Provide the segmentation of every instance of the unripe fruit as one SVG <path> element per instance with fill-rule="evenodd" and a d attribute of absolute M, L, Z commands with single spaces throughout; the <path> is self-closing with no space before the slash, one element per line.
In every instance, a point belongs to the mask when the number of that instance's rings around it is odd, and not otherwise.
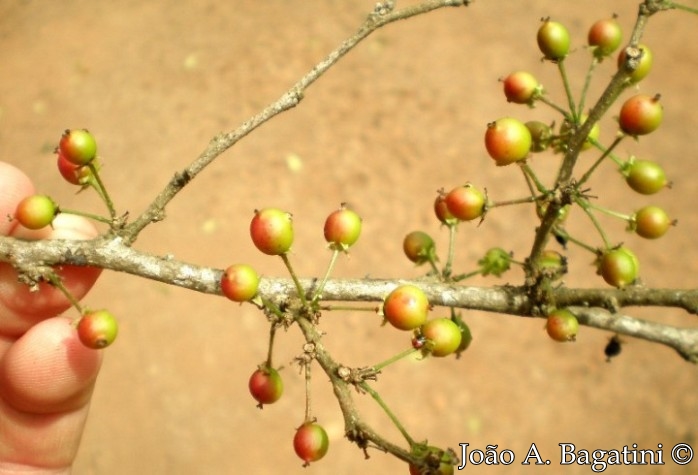
<path fill-rule="evenodd" d="M 245 264 L 236 264 L 228 267 L 224 272 L 221 279 L 221 289 L 224 296 L 233 301 L 242 302 L 252 299 L 257 293 L 259 282 L 259 276 L 255 270 L 250 266 Z"/>
<path fill-rule="evenodd" d="M 641 44 L 629 51 L 637 52 L 639 56 L 639 59 L 633 59 L 633 65 L 634 69 L 632 71 L 629 78 L 631 83 L 634 84 L 645 78 L 651 70 L 653 62 L 653 58 L 651 50 L 645 45 Z M 628 48 L 620 51 L 617 62 L 617 64 L 619 69 L 623 67 L 626 61 Z"/>
<path fill-rule="evenodd" d="M 58 212 L 58 207 L 52 199 L 45 195 L 31 195 L 21 200 L 18 204 L 15 211 L 14 218 L 23 226 L 29 229 L 37 230 L 51 224 Z"/>
<path fill-rule="evenodd" d="M 639 273 L 639 262 L 634 253 L 624 246 L 605 251 L 598 260 L 598 272 L 607 283 L 615 287 L 622 288 L 633 283 L 637 280 Z"/>
<path fill-rule="evenodd" d="M 667 186 L 668 182 L 663 168 L 655 162 L 648 160 L 633 160 L 624 171 L 626 175 L 626 181 L 633 190 L 639 193 L 647 195 L 654 194 Z"/>
<path fill-rule="evenodd" d="M 550 144 L 553 134 L 552 128 L 548 125 L 539 121 L 529 121 L 524 124 L 529 130 L 532 140 L 530 152 L 541 152 L 547 149 Z"/>
<path fill-rule="evenodd" d="M 562 59 L 568 54 L 570 46 L 570 36 L 566 27 L 560 23 L 546 19 L 537 32 L 537 42 L 540 50 L 544 55 L 546 59 L 557 61 Z"/>
<path fill-rule="evenodd" d="M 80 319 L 77 326 L 77 330 L 80 341 L 88 348 L 97 349 L 105 348 L 114 342 L 118 333 L 118 323 L 112 314 L 106 310 L 98 310 L 85 313 Z"/>
<path fill-rule="evenodd" d="M 427 339 L 427 343 L 422 351 L 426 354 L 428 353 L 436 357 L 442 357 L 447 356 L 453 353 L 459 348 L 462 338 L 461 331 L 458 325 L 449 318 L 438 318 L 429 321 L 420 327 L 420 334 Z"/>
<path fill-rule="evenodd" d="M 537 95 L 541 93 L 542 88 L 536 78 L 531 74 L 525 71 L 517 71 L 506 77 L 503 81 L 504 94 L 508 102 L 513 102 L 519 104 L 531 103 Z"/>
<path fill-rule="evenodd" d="M 650 205 L 642 208 L 635 213 L 633 217 L 634 227 L 635 232 L 641 237 L 649 239 L 656 239 L 664 235 L 672 224 L 672 221 L 663 209 L 657 206 Z"/>
<path fill-rule="evenodd" d="M 331 213 L 327 218 L 324 225 L 324 235 L 331 248 L 335 250 L 345 250 L 352 246 L 358 239 L 360 235 L 362 224 L 361 219 L 357 213 L 347 208 L 343 204 L 341 208 Z"/>
<path fill-rule="evenodd" d="M 89 167 L 85 166 L 76 165 L 68 160 L 65 156 L 59 153 L 57 156 L 57 167 L 62 177 L 69 183 L 75 185 L 86 185 L 89 181 L 92 175 L 92 172 Z M 97 159 L 92 162 L 95 163 Z"/>
<path fill-rule="evenodd" d="M 64 156 L 69 161 L 77 165 L 85 165 L 94 159 L 96 155 L 97 149 L 96 141 L 93 135 L 87 129 L 73 129 L 64 131 L 59 142 L 59 153 Z"/>
<path fill-rule="evenodd" d="M 401 330 L 412 330 L 422 325 L 426 322 L 430 305 L 425 293 L 419 288 L 413 285 L 405 284 L 397 287 L 388 295 L 384 301 L 383 308 L 383 314 L 386 320 L 393 326 Z"/>
<path fill-rule="evenodd" d="M 250 393 L 257 402 L 260 408 L 265 404 L 271 404 L 279 400 L 283 393 L 283 381 L 280 375 L 276 369 L 265 366 L 259 368 L 253 372 L 248 382 L 248 386 Z"/>
<path fill-rule="evenodd" d="M 497 166 L 504 166 L 509 164 L 526 158 L 531 148 L 532 142 L 531 133 L 524 123 L 514 118 L 506 117 L 488 124 L 485 136 L 485 143 L 487 151 L 491 158 L 495 160 Z"/>
<path fill-rule="evenodd" d="M 260 251 L 268 255 L 280 255 L 286 253 L 290 248 L 293 242 L 294 236 L 292 225 L 292 216 L 288 213 L 275 208 L 268 208 L 256 211 L 250 225 L 250 232 L 253 243 Z"/>
<path fill-rule="evenodd" d="M 419 265 L 423 264 L 430 261 L 436 261 L 435 246 L 434 240 L 427 233 L 420 231 L 414 231 L 405 236 L 403 243 L 403 251 L 409 260 Z"/>
<path fill-rule="evenodd" d="M 409 464 L 409 475 L 422 475 L 426 473 L 434 475 L 454 475 L 454 466 L 450 456 L 443 450 L 434 446 L 429 446 L 419 445 L 413 448 L 413 453 L 423 459 L 424 463 L 420 466 Z"/>
<path fill-rule="evenodd" d="M 549 336 L 555 341 L 564 342 L 575 341 L 579 326 L 576 316 L 566 309 L 558 309 L 548 315 L 546 325 L 546 330 Z"/>
<path fill-rule="evenodd" d="M 619 116 L 619 124 L 622 131 L 629 135 L 636 136 L 649 134 L 658 128 L 662 121 L 663 115 L 663 108 L 659 101 L 659 95 L 651 96 L 643 94 L 639 94 L 630 98 L 622 105 Z"/>
<path fill-rule="evenodd" d="M 611 54 L 620 46 L 622 39 L 622 32 L 620 26 L 615 18 L 599 20 L 592 25 L 588 33 L 588 42 L 589 46 L 593 47 L 593 55 L 600 59 Z"/>
<path fill-rule="evenodd" d="M 329 438 L 324 428 L 319 424 L 315 422 L 306 422 L 298 428 L 293 439 L 293 445 L 296 453 L 304 462 L 304 466 L 308 465 L 312 462 L 319 460 L 325 456 L 329 447 Z"/>
<path fill-rule="evenodd" d="M 456 218 L 460 220 L 467 221 L 473 220 L 481 217 L 485 213 L 486 198 L 483 192 L 468 182 L 467 184 L 455 188 L 446 195 L 445 200 L 449 212 Z"/>

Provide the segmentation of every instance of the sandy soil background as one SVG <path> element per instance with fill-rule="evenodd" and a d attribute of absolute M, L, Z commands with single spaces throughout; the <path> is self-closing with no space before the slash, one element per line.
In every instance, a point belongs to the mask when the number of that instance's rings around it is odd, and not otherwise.
<path fill-rule="evenodd" d="M 447 238 L 430 211 L 436 190 L 471 181 L 487 188 L 494 199 L 516 198 L 524 189 L 516 169 L 495 169 L 481 144 L 486 123 L 506 114 L 548 121 L 555 116 L 545 107 L 530 110 L 505 103 L 497 78 L 526 68 L 539 77 L 554 98 L 563 99 L 553 66 L 540 62 L 534 36 L 540 17 L 551 16 L 569 26 L 576 51 L 568 65 L 577 91 L 589 57 L 583 46 L 588 25 L 615 12 L 627 32 L 634 21 L 635 1 L 479 1 L 467 8 L 445 10 L 387 27 L 367 40 L 313 86 L 300 106 L 264 126 L 222 157 L 171 204 L 166 220 L 148 229 L 137 243 L 139 249 L 219 268 L 241 260 L 255 265 L 264 275 L 285 275 L 280 261 L 258 254 L 248 239 L 248 224 L 255 207 L 280 206 L 294 212 L 296 231 L 293 260 L 302 276 L 321 276 L 329 256 L 321 237 L 325 215 L 347 200 L 365 219 L 362 240 L 337 269 L 336 276 L 413 277 L 421 273 L 402 257 L 401 237 L 417 227 L 433 234 L 443 250 Z M 0 159 L 18 165 L 33 177 L 39 189 L 56 197 L 65 208 L 101 209 L 89 194 L 78 195 L 56 176 L 52 150 L 65 127 L 88 127 L 98 138 L 105 179 L 121 209 L 137 215 L 176 170 L 193 160 L 215 133 L 231 129 L 275 99 L 360 25 L 373 0 L 263 1 L 4 1 L 0 3 Z M 267 322 L 254 308 L 125 275 L 106 272 L 87 301 L 92 306 L 108 306 L 121 320 L 121 335 L 105 358 L 75 474 L 407 473 L 404 464 L 373 450 L 369 460 L 343 438 L 343 421 L 323 376 L 313 381 L 314 411 L 330 432 L 331 450 L 322 462 L 304 469 L 291 448 L 292 433 L 303 417 L 303 379 L 289 363 L 301 350 L 297 330 L 280 335 L 276 355 L 285 368 L 286 394 L 280 402 L 259 412 L 247 391 L 247 378 L 266 353 Z M 467 312 L 475 341 L 461 360 L 403 361 L 391 367 L 375 386 L 415 437 L 441 446 L 483 448 L 489 444 L 514 451 L 518 460 L 510 467 L 481 467 L 482 473 L 540 473 L 544 469 L 519 465 L 532 442 L 553 463 L 548 473 L 590 473 L 589 466 L 559 468 L 559 443 L 568 442 L 585 449 L 663 446 L 666 465 L 631 469 L 645 474 L 696 473 L 696 461 L 682 469 L 669 461 L 669 448 L 682 441 L 698 449 L 698 373 L 671 350 L 639 341 L 628 341 L 620 358 L 607 365 L 602 353 L 609 334 L 584 328 L 575 345 L 554 344 L 542 331 L 542 321 Z M 655 51 L 654 73 L 639 86 L 644 93 L 661 93 L 666 117 L 661 130 L 637 143 L 625 142 L 618 153 L 659 159 L 675 183 L 673 190 L 651 198 L 633 196 L 609 164 L 592 186 L 608 205 L 627 212 L 653 201 L 664 206 L 681 224 L 659 242 L 642 242 L 609 219 L 614 236 L 634 247 L 642 262 L 642 277 L 649 286 L 694 287 L 698 263 L 695 187 L 696 62 L 695 17 L 677 12 L 654 17 L 644 39 Z M 327 346 L 346 364 L 360 366 L 378 362 L 406 347 L 406 336 L 379 326 L 377 317 L 362 313 L 337 313 L 323 318 Z M 534 212 L 519 208 L 493 213 L 481 227 L 464 226 L 459 236 L 457 267 L 468 271 L 488 246 L 499 245 L 523 258 L 535 228 Z M 572 250 L 569 285 L 602 286 L 590 268 L 590 256 Z M 633 314 L 680 326 L 698 326 L 696 318 L 673 310 L 633 309 Z M 385 418 L 368 402 L 362 403 L 367 419 L 400 440 Z M 597 93 L 614 68 L 605 63 L 590 88 Z M 558 162 L 555 156 L 539 156 L 531 164 L 542 171 Z M 519 282 L 515 271 L 502 280 L 476 281 L 488 285 Z M 610 116 L 604 123 L 602 138 L 611 138 L 615 127 Z M 570 228 L 592 239 L 587 223 Z M 621 466 L 608 473 L 630 473 Z"/>

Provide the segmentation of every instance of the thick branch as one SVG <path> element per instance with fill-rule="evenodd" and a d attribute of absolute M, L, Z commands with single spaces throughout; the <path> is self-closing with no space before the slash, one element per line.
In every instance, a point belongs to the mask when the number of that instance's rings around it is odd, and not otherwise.
<path fill-rule="evenodd" d="M 0 262 L 7 262 L 24 274 L 25 280 L 37 279 L 48 266 L 65 265 L 91 266 L 125 273 L 204 293 L 220 295 L 220 281 L 222 270 L 179 261 L 173 258 L 156 256 L 139 251 L 126 244 L 121 237 L 108 236 L 89 241 L 26 241 L 0 236 Z M 576 289 L 560 288 L 552 291 L 551 298 L 558 306 L 582 308 L 580 323 L 668 345 L 692 361 L 698 360 L 698 329 L 680 329 L 616 314 L 621 307 L 641 306 L 678 307 L 694 314 L 698 312 L 698 290 L 652 289 L 638 286 L 624 289 Z M 412 282 L 424 289 L 430 301 L 434 305 L 522 316 L 537 316 L 540 312 L 531 300 L 525 287 L 471 287 L 425 280 Z M 378 279 L 336 280 L 327 280 L 322 295 L 324 301 L 364 302 L 381 302 L 388 293 L 403 281 Z M 291 298 L 297 294 L 295 285 L 289 278 L 264 278 L 260 285 L 260 295 L 269 299 Z M 311 297 L 317 280 L 304 278 L 301 283 Z"/>

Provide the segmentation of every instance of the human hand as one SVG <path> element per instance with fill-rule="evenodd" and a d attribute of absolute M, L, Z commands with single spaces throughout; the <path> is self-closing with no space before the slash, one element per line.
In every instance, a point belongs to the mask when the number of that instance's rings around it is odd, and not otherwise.
<path fill-rule="evenodd" d="M 79 340 L 70 318 L 57 316 L 72 306 L 59 290 L 45 283 L 40 283 L 38 292 L 32 292 L 27 285 L 18 282 L 17 273 L 9 264 L 0 263 L 0 474 L 22 473 L 51 474 L 68 473 L 76 455 L 86 419 L 91 396 L 101 363 L 101 352 L 86 348 Z M 27 176 L 11 165 L 0 162 L 0 234 L 30 239 L 49 238 L 76 239 L 88 239 L 96 235 L 96 229 L 86 220 L 72 215 L 58 214 L 52 227 L 32 232 L 5 218 L 13 215 L 17 203 L 24 197 L 34 192 L 33 185 Z M 82 298 L 93 285 L 100 273 L 100 269 L 64 266 L 57 270 L 68 290 L 78 299 Z"/>

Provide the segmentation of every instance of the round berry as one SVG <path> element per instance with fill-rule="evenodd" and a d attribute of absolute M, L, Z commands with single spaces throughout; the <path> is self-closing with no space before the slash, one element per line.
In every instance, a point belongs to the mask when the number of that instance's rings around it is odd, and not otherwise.
<path fill-rule="evenodd" d="M 517 161 L 522 160 L 527 157 L 532 145 L 532 138 L 531 133 L 524 123 L 514 118 L 504 117 L 488 124 L 485 136 L 485 146 L 491 158 L 494 159 L 497 166 L 504 166 Z"/>
<path fill-rule="evenodd" d="M 462 319 L 459 315 L 454 315 L 451 319 L 458 327 L 461 334 L 461 341 L 458 347 L 455 351 L 456 357 L 459 358 L 461 353 L 463 353 L 470 345 L 473 339 L 471 331 L 468 325 Z"/>
<path fill-rule="evenodd" d="M 427 339 L 427 343 L 424 348 L 424 353 L 429 353 L 436 357 L 443 357 L 451 354 L 458 350 L 462 340 L 461 330 L 457 324 L 449 318 L 438 318 L 429 321 L 420 327 L 421 335 Z"/>
<path fill-rule="evenodd" d="M 659 95 L 651 96 L 643 94 L 639 94 L 630 98 L 622 105 L 619 116 L 619 124 L 622 131 L 629 135 L 636 136 L 649 134 L 658 128 L 662 121 L 663 115 L 663 108 L 659 100 Z"/>
<path fill-rule="evenodd" d="M 293 442 L 294 449 L 296 453 L 304 462 L 304 466 L 321 459 L 326 455 L 329 447 L 329 438 L 324 428 L 319 424 L 315 422 L 306 422 L 296 430 Z"/>
<path fill-rule="evenodd" d="M 524 71 L 518 71 L 511 74 L 502 80 L 503 84 L 504 92 L 507 101 L 519 104 L 531 103 L 541 92 L 542 88 L 537 79 L 531 73 Z"/>
<path fill-rule="evenodd" d="M 485 213 L 486 199 L 484 193 L 470 183 L 466 183 L 465 185 L 457 187 L 452 190 L 446 195 L 445 199 L 447 207 L 450 213 L 456 218 L 463 221 L 470 221 L 481 217 Z"/>
<path fill-rule="evenodd" d="M 637 57 L 639 59 L 633 59 L 630 69 L 631 71 L 629 79 L 632 84 L 639 82 L 647 76 L 651 70 L 653 62 L 653 56 L 651 50 L 645 45 L 641 44 L 636 47 L 638 48 L 629 47 L 621 51 L 618 57 L 617 64 L 619 69 L 623 68 L 626 62 L 628 55 L 628 51 L 630 51 L 633 57 Z"/>
<path fill-rule="evenodd" d="M 383 308 L 383 314 L 386 320 L 393 326 L 401 330 L 412 330 L 421 326 L 426 322 L 430 305 L 425 293 L 419 288 L 413 285 L 405 284 L 397 287 L 388 295 L 384 301 Z"/>
<path fill-rule="evenodd" d="M 260 408 L 265 404 L 271 404 L 279 400 L 283 393 L 284 386 L 282 378 L 276 369 L 266 366 L 261 366 L 253 372 L 249 379 L 248 386 L 250 393 L 257 402 Z"/>
<path fill-rule="evenodd" d="M 650 205 L 642 208 L 635 213 L 633 217 L 634 227 L 635 232 L 641 237 L 649 239 L 656 239 L 664 235 L 672 224 L 672 221 L 663 209 L 657 206 Z"/>
<path fill-rule="evenodd" d="M 451 225 L 456 224 L 458 220 L 452 214 L 449 210 L 446 201 L 446 194 L 442 191 L 440 191 L 437 196 L 434 202 L 434 212 L 438 220 L 442 223 L 447 225 Z"/>
<path fill-rule="evenodd" d="M 92 173 L 89 167 L 85 166 L 76 165 L 68 160 L 65 156 L 59 153 L 57 156 L 57 167 L 62 177 L 69 183 L 75 185 L 87 185 L 92 176 Z"/>
<path fill-rule="evenodd" d="M 233 301 L 242 302 L 252 299 L 257 293 L 259 282 L 259 276 L 255 270 L 251 266 L 244 264 L 236 264 L 228 267 L 224 272 L 221 279 L 221 289 L 224 296 Z"/>
<path fill-rule="evenodd" d="M 588 35 L 588 42 L 589 46 L 593 47 L 593 53 L 598 59 L 611 55 L 620 46 L 622 39 L 622 31 L 618 23 L 614 18 L 600 20 L 594 23 L 589 30 Z"/>
<path fill-rule="evenodd" d="M 546 59 L 557 61 L 562 59 L 568 54 L 570 46 L 570 36 L 566 27 L 560 23 L 546 19 L 537 32 L 537 42 L 540 50 L 544 55 Z"/>
<path fill-rule="evenodd" d="M 615 287 L 622 288 L 633 283 L 637 280 L 639 272 L 639 262 L 634 253 L 624 246 L 622 246 L 605 251 L 598 260 L 598 271 L 605 281 L 609 284 Z"/>
<path fill-rule="evenodd" d="M 52 223 L 59 211 L 58 207 L 52 199 L 45 195 L 31 195 L 21 200 L 18 204 L 15 211 L 14 218 L 24 227 L 35 230 L 40 229 Z"/>
<path fill-rule="evenodd" d="M 85 313 L 80 319 L 77 326 L 77 330 L 80 341 L 88 348 L 97 349 L 105 348 L 113 343 L 118 333 L 118 324 L 114 316 L 108 310 L 98 310 Z"/>
<path fill-rule="evenodd" d="M 524 124 L 529 130 L 532 140 L 530 152 L 541 152 L 547 149 L 551 142 L 553 134 L 552 127 L 540 121 L 529 121 Z"/>
<path fill-rule="evenodd" d="M 656 193 L 668 185 L 667 179 L 664 171 L 662 167 L 654 161 L 646 160 L 632 160 L 629 164 L 623 171 L 626 176 L 626 181 L 631 188 L 635 191 L 642 194 L 648 195 Z"/>
<path fill-rule="evenodd" d="M 358 214 L 342 205 L 340 209 L 333 212 L 327 217 L 324 226 L 324 235 L 331 248 L 337 250 L 345 250 L 352 246 L 358 239 L 361 233 L 362 221 Z"/>
<path fill-rule="evenodd" d="M 264 209 L 255 211 L 255 215 L 252 220 L 250 226 L 250 232 L 253 243 L 260 251 L 268 255 L 280 255 L 288 252 L 293 242 L 294 236 L 292 224 L 292 217 L 290 213 L 274 208 L 266 208 Z"/>
<path fill-rule="evenodd" d="M 77 165 L 85 165 L 94 159 L 96 155 L 97 149 L 96 141 L 93 135 L 87 129 L 73 129 L 64 131 L 59 142 L 59 153 L 65 157 L 69 161 Z"/>
<path fill-rule="evenodd" d="M 575 341 L 579 326 L 576 316 L 566 309 L 558 309 L 548 315 L 546 325 L 546 330 L 548 334 L 554 341 L 565 342 Z"/>
<path fill-rule="evenodd" d="M 429 262 L 436 262 L 435 245 L 434 240 L 426 233 L 422 231 L 413 231 L 405 236 L 403 243 L 403 251 L 409 260 L 419 265 Z"/>

